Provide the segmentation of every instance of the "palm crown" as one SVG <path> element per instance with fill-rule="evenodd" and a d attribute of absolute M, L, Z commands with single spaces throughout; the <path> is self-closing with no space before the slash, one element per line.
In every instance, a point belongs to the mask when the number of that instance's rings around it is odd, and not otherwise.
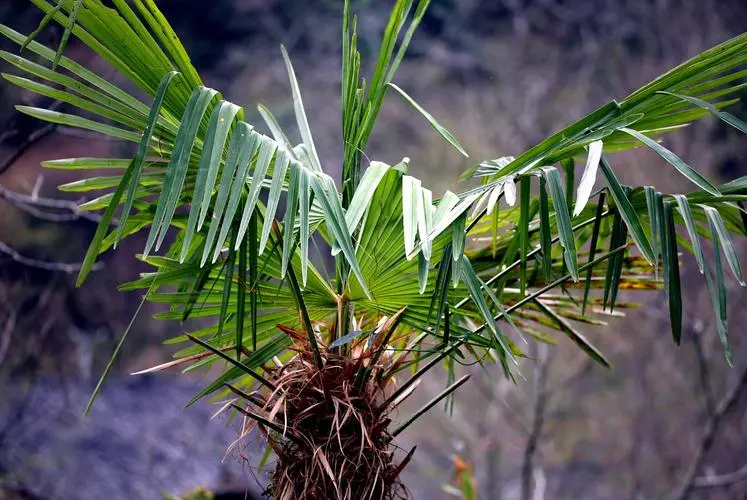
<path fill-rule="evenodd" d="M 83 283 L 98 255 L 135 233 L 148 230 L 142 259 L 154 268 L 121 290 L 146 290 L 146 299 L 166 304 L 160 319 L 213 318 L 212 325 L 171 340 L 188 344 L 173 361 L 152 370 L 180 365 L 189 370 L 225 360 L 227 369 L 195 397 L 232 392 L 263 411 L 235 407 L 270 431 L 284 435 L 273 398 L 293 359 L 302 359 L 309 367 L 342 366 L 358 391 L 370 384 L 389 409 L 408 396 L 421 375 L 444 360 L 451 384 L 426 409 L 452 393 L 464 380 L 454 381 L 455 361 L 497 362 L 510 377 L 525 334 L 544 343 L 548 329 L 562 332 L 598 362 L 607 365 L 606 358 L 577 331 L 575 322 L 597 323 L 614 309 L 620 288 L 660 288 L 659 272 L 667 294 L 674 341 L 680 342 L 681 318 L 679 248 L 693 253 L 713 299 L 719 334 L 728 360 L 725 266 L 744 287 L 744 278 L 729 233 L 745 234 L 746 178 L 716 186 L 657 141 L 657 137 L 710 114 L 747 133 L 747 124 L 721 109 L 735 102 L 747 57 L 747 36 L 741 35 L 697 56 L 619 101 L 612 101 L 518 156 L 483 161 L 465 174 L 479 185 L 457 194 L 448 191 L 439 199 L 408 171 L 408 158 L 393 166 L 378 161 L 364 162 L 366 146 L 384 99 L 393 89 L 462 155 L 468 155 L 454 137 L 392 81 L 430 1 L 396 0 L 369 80 L 363 77 L 354 18 L 344 2 L 341 86 L 342 174 L 338 184 L 327 174 L 317 152 L 291 62 L 284 49 L 301 144 L 291 142 L 267 108 L 258 107 L 270 135 L 264 135 L 245 122 L 242 108 L 223 99 L 219 91 L 203 86 L 182 45 L 153 0 L 115 0 L 110 8 L 100 0 L 31 0 L 46 14 L 41 26 L 54 19 L 66 28 L 57 52 L 3 25 L 2 34 L 52 66 L 4 52 L 0 56 L 25 75 L 3 75 L 11 82 L 100 118 L 22 106 L 17 110 L 44 120 L 79 127 L 138 144 L 134 158 L 50 160 L 45 167 L 71 169 L 111 169 L 114 175 L 89 177 L 65 187 L 70 191 L 109 190 L 81 207 L 104 212 L 77 282 Z M 650 148 L 694 184 L 692 193 L 664 194 L 651 187 L 623 187 L 607 154 L 642 146 Z M 153 99 L 150 105 L 61 54 L 70 35 L 76 36 Z M 309 242 L 316 235 L 325 241 L 335 261 L 335 276 L 325 276 L 310 259 Z M 412 376 L 392 393 L 390 381 L 409 367 Z M 712 240 L 713 259 L 705 259 L 701 238 Z M 586 159 L 582 177 L 576 182 L 573 162 Z M 390 434 L 389 439 L 412 422 L 411 418 Z M 604 181 L 603 189 L 593 191 L 598 176 Z"/>

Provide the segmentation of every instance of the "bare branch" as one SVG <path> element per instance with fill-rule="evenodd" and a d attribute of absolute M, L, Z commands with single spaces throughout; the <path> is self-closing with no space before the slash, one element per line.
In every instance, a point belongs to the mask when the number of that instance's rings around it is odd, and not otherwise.
<path fill-rule="evenodd" d="M 708 416 L 712 417 L 716 407 L 715 397 L 710 382 L 710 371 L 703 347 L 701 338 L 702 326 L 698 320 L 693 322 L 693 326 L 690 331 L 690 337 L 693 343 L 698 363 L 699 375 L 699 381 L 702 388 Z"/>
<path fill-rule="evenodd" d="M 7 318 L 5 326 L 2 333 L 2 338 L 0 338 L 0 365 L 2 365 L 4 359 L 10 344 L 12 334 L 15 328 L 16 323 L 17 315 L 15 310 L 10 310 Z"/>
<path fill-rule="evenodd" d="M 4 173 L 27 151 L 38 142 L 52 133 L 56 128 L 56 124 L 47 124 L 30 134 L 0 165 L 0 175 Z"/>
<path fill-rule="evenodd" d="M 548 346 L 544 344 L 534 343 L 534 349 L 537 358 L 534 368 L 534 394 L 531 429 L 525 449 L 522 470 L 521 496 L 522 500 L 530 500 L 536 496 L 532 494 L 533 489 L 541 498 L 544 487 L 541 481 L 537 481 L 538 473 L 544 481 L 544 476 L 539 470 L 535 468 L 534 461 L 540 438 L 543 430 L 548 396 L 547 385 L 549 366 L 549 357 Z"/>
<path fill-rule="evenodd" d="M 672 498 L 676 500 L 684 500 L 695 486 L 696 476 L 701 467 L 706 456 L 710 450 L 714 442 L 716 434 L 724 418 L 734 407 L 739 400 L 743 393 L 747 392 L 747 366 L 742 372 L 740 377 L 735 385 L 719 402 L 709 419 L 701 436 L 700 443 L 696 453 L 684 476 L 680 486 L 675 494 Z"/>
<path fill-rule="evenodd" d="M 11 168 L 16 161 L 27 151 L 37 143 L 52 133 L 57 129 L 57 124 L 49 123 L 31 132 L 10 154 L 7 158 L 0 163 L 0 176 Z M 17 136 L 20 130 L 12 129 L 3 132 L 0 136 L 0 144 L 9 138 Z M 48 109 L 52 110 L 56 110 L 62 105 L 62 101 L 57 100 L 52 102 Z"/>
<path fill-rule="evenodd" d="M 82 263 L 66 263 L 50 261 L 43 261 L 25 257 L 4 243 L 0 241 L 0 252 L 6 255 L 16 262 L 25 266 L 52 271 L 63 272 L 69 274 L 77 273 L 80 270 Z M 94 265 L 93 270 L 98 270 L 103 266 L 100 262 Z"/>
<path fill-rule="evenodd" d="M 19 193 L 8 189 L 0 184 L 0 198 L 5 200 L 14 206 L 37 218 L 53 222 L 68 222 L 83 219 L 98 223 L 101 219 L 100 215 L 80 210 L 79 206 L 76 202 L 35 196 Z M 61 211 L 64 213 L 57 213 L 48 211 L 43 209 Z"/>
<path fill-rule="evenodd" d="M 722 487 L 727 486 L 747 480 L 747 465 L 746 465 L 736 471 L 731 473 L 720 475 L 713 475 L 696 478 L 693 482 L 693 488 L 699 488 Z"/>
<path fill-rule="evenodd" d="M 37 218 L 53 222 L 66 222 L 84 219 L 94 222 L 100 222 L 100 216 L 80 210 L 77 203 L 70 201 L 38 197 L 39 182 L 30 195 L 18 193 L 0 185 L 0 199 L 4 199 L 11 204 Z M 17 146 L 0 164 L 0 175 L 10 169 L 31 147 L 56 130 L 62 130 L 55 124 L 47 124 L 29 134 L 21 144 Z M 20 131 L 13 129 L 0 133 L 0 144 L 12 137 L 17 136 Z M 55 101 L 48 109 L 56 109 L 61 105 L 61 101 Z M 43 209 L 65 212 L 63 213 L 51 213 Z"/>

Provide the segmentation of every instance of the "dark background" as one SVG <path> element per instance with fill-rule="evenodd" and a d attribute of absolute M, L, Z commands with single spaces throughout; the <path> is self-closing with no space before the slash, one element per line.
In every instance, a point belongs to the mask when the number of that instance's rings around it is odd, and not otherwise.
<path fill-rule="evenodd" d="M 13 103 L 51 104 L 2 82 L 0 88 L 0 498 L 90 499 L 160 498 L 163 493 L 179 494 L 201 485 L 223 491 L 259 490 L 252 473 L 235 451 L 221 461 L 236 432 L 230 423 L 209 417 L 219 407 L 208 404 L 182 411 L 182 407 L 200 387 L 201 376 L 129 377 L 129 373 L 168 359 L 171 350 L 160 342 L 179 331 L 179 325 L 150 319 L 158 308 L 146 304 L 91 416 L 81 418 L 86 399 L 140 301 L 137 295 L 116 293 L 116 285 L 136 276 L 140 267 L 132 256 L 143 247 L 137 237 L 127 241 L 81 289 L 74 288 L 74 274 L 60 264 L 80 262 L 96 222 L 76 215 L 61 223 L 13 201 L 13 192 L 53 200 L 81 201 L 80 193 L 59 193 L 57 185 L 76 180 L 72 173 L 41 170 L 41 160 L 81 156 L 121 156 L 130 152 L 121 144 L 60 127 L 27 145 L 43 125 L 15 113 Z M 601 369 L 561 338 L 556 346 L 529 348 L 537 361 L 525 362 L 517 385 L 475 369 L 476 382 L 458 393 L 453 417 L 434 409 L 419 427 L 409 429 L 401 444 L 419 444 L 405 477 L 416 498 L 450 498 L 441 485 L 453 482 L 453 459 L 456 454 L 473 465 L 482 499 L 519 498 L 522 469 L 534 477 L 536 499 L 664 499 L 688 479 L 687 471 L 700 450 L 702 461 L 695 479 L 747 470 L 747 396 L 744 292 L 735 282 L 729 292 L 734 369 L 727 366 L 719 347 L 708 295 L 691 258 L 685 257 L 683 272 L 686 339 L 678 349 L 671 341 L 663 293 L 627 294 L 622 299 L 646 304 L 605 326 L 585 328 L 614 365 L 612 370 Z M 396 81 L 456 135 L 475 160 L 515 154 L 612 98 L 620 98 L 688 57 L 747 29 L 747 2 L 740 0 L 435 0 Z M 293 130 L 292 101 L 278 46 L 285 43 L 294 62 L 320 154 L 331 173 L 338 170 L 340 147 L 338 88 L 341 0 L 159 0 L 159 4 L 180 35 L 206 83 L 246 108 L 249 122 L 261 124 L 254 105 L 267 104 L 289 130 Z M 456 155 L 424 122 L 395 96 L 389 95 L 367 155 L 392 164 L 405 156 L 412 158 L 412 171 L 440 194 L 472 163 Z M 747 142 L 734 131 L 710 119 L 665 138 L 667 146 L 713 179 L 723 181 L 747 174 Z M 663 191 L 680 192 L 689 187 L 650 151 L 636 151 L 619 157 L 620 175 L 628 184 L 653 184 Z M 360 16 L 361 52 L 369 63 L 385 23 L 390 1 L 360 0 L 353 3 Z M 27 0 L 2 0 L 0 22 L 29 33 L 43 16 Z M 747 482 L 732 481 L 727 486 L 694 489 L 693 498 L 724 499 L 745 498 Z M 74 42 L 66 53 L 116 80 L 115 73 Z M 419 399 L 426 400 L 444 386 L 436 373 L 420 388 Z M 49 46 L 57 45 L 62 30 L 50 28 L 40 36 Z M 742 102 L 730 111 L 745 118 L 747 109 Z M 2 40 L 1 48 L 15 52 L 18 48 Z M 257 461 L 251 444 L 243 454 Z"/>

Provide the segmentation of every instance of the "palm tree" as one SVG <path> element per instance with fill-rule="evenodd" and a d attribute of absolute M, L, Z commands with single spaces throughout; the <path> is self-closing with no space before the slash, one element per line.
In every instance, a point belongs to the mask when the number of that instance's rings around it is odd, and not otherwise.
<path fill-rule="evenodd" d="M 674 342 L 680 343 L 682 310 L 679 271 L 679 248 L 692 252 L 710 290 L 724 352 L 729 360 L 723 256 L 739 283 L 745 283 L 730 233 L 746 234 L 747 177 L 717 187 L 656 139 L 710 113 L 746 133 L 747 125 L 721 109 L 733 103 L 747 58 L 747 35 L 741 35 L 695 57 L 619 101 L 613 101 L 519 155 L 480 162 L 464 176 L 478 180 L 477 187 L 435 198 L 419 179 L 408 175 L 408 158 L 396 165 L 362 161 L 382 103 L 391 88 L 413 107 L 461 154 L 468 155 L 456 139 L 392 81 L 430 0 L 395 0 L 370 77 L 362 78 L 356 24 L 347 0 L 343 11 L 341 80 L 342 174 L 337 184 L 324 170 L 311 133 L 293 68 L 284 49 L 301 143 L 294 146 L 268 109 L 258 106 L 270 136 L 245 123 L 243 110 L 203 84 L 177 36 L 152 0 L 77 0 L 30 0 L 46 14 L 40 27 L 53 20 L 65 27 L 61 43 L 55 51 L 14 30 L 0 25 L 1 34 L 51 65 L 38 64 L 20 54 L 0 53 L 25 76 L 3 75 L 9 81 L 101 119 L 19 105 L 17 110 L 46 121 L 79 127 L 139 145 L 133 159 L 65 159 L 44 163 L 52 169 L 111 169 L 116 175 L 86 178 L 77 188 L 109 191 L 80 208 L 104 211 L 77 281 L 82 284 L 98 256 L 131 235 L 148 230 L 142 260 L 154 268 L 121 290 L 145 290 L 145 299 L 166 305 L 158 318 L 183 322 L 190 318 L 211 318 L 211 325 L 171 340 L 185 345 L 173 361 L 147 371 L 179 366 L 189 370 L 224 362 L 226 369 L 191 401 L 212 395 L 231 397 L 225 409 L 243 417 L 242 436 L 258 429 L 277 458 L 268 491 L 275 498 L 397 498 L 409 496 L 398 475 L 414 453 L 396 454 L 395 437 L 429 409 L 450 396 L 468 377 L 455 378 L 455 363 L 499 364 L 506 377 L 513 377 L 521 338 L 547 341 L 549 330 L 562 333 L 603 366 L 609 362 L 576 328 L 577 321 L 597 324 L 614 310 L 620 288 L 661 288 L 667 293 Z M 622 186 L 607 154 L 642 146 L 650 148 L 695 185 L 689 194 L 664 194 L 651 187 Z M 63 54 L 65 44 L 73 34 L 153 99 L 148 104 Z M 413 416 L 394 423 L 392 411 L 413 392 L 422 376 L 438 365 L 446 366 L 449 386 Z M 325 276 L 309 257 L 309 240 L 316 236 L 324 241 L 335 263 L 335 276 Z M 127 334 L 126 330 L 89 403 L 89 410 Z M 579 184 L 574 181 L 574 160 L 586 160 Z M 713 259 L 705 259 L 701 237 L 712 241 Z M 604 188 L 593 191 L 598 176 Z"/>

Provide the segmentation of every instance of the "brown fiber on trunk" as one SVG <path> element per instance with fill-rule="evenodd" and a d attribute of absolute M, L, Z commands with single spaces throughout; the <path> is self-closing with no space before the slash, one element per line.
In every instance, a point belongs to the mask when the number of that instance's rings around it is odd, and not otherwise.
<path fill-rule="evenodd" d="M 394 500 L 410 498 L 410 493 L 399 479 L 399 474 L 412 457 L 414 449 L 401 460 L 395 458 L 396 447 L 393 442 L 390 413 L 409 393 L 395 398 L 387 394 L 393 374 L 407 356 L 394 361 L 387 354 L 388 341 L 397 324 L 398 314 L 382 326 L 388 332 L 365 346 L 367 340 L 340 348 L 312 347 L 303 334 L 277 325 L 294 339 L 297 355 L 282 367 L 265 369 L 269 378 L 262 389 L 248 394 L 233 386 L 228 387 L 244 399 L 244 407 L 234 406 L 260 427 L 277 458 L 266 494 L 278 500 L 338 500 L 351 499 Z M 243 434 L 249 433 L 245 426 Z"/>
<path fill-rule="evenodd" d="M 274 406 L 277 410 L 275 421 L 287 425 L 286 438 L 279 434 L 270 438 L 277 460 L 269 491 L 276 499 L 398 499 L 409 498 L 409 493 L 399 479 L 399 473 L 409 457 L 400 464 L 395 463 L 392 436 L 389 432 L 389 407 L 385 405 L 384 382 L 371 377 L 357 388 L 357 376 L 361 364 L 359 360 L 324 352 L 324 365 L 320 370 L 309 355 L 300 355 L 277 372 L 277 388 Z"/>

